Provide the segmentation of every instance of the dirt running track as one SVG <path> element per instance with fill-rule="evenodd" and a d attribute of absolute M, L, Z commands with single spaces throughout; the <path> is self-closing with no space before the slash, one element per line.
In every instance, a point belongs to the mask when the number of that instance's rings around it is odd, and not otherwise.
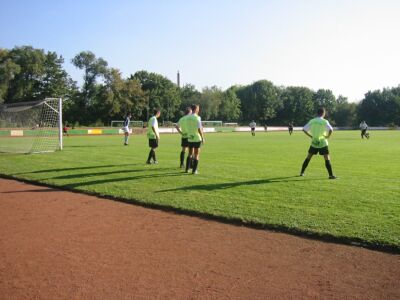
<path fill-rule="evenodd" d="M 0 179 L 0 299 L 213 299 L 295 299 L 312 298 L 335 299 L 400 299 L 400 256 L 353 247 L 315 241 L 288 235 L 226 224 L 149 209 L 90 196 Z"/>

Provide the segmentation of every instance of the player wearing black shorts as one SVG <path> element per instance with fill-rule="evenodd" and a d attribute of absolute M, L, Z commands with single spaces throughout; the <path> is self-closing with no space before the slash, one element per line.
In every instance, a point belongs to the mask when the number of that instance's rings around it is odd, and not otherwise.
<path fill-rule="evenodd" d="M 150 150 L 147 161 L 146 162 L 147 164 L 151 164 L 151 160 L 152 158 L 154 164 L 158 164 L 156 157 L 155 150 L 158 146 L 160 137 L 158 127 L 158 123 L 157 118 L 161 116 L 159 115 L 161 114 L 160 110 L 155 110 L 154 112 L 154 116 L 153 116 L 149 119 L 148 124 L 147 134 Z"/>
<path fill-rule="evenodd" d="M 324 119 L 325 115 L 325 108 L 320 108 L 317 113 L 318 115 L 317 117 L 309 121 L 303 128 L 303 132 L 312 139 L 310 148 L 309 148 L 307 156 L 303 163 L 301 171 L 299 176 L 304 176 L 304 173 L 311 159 L 314 155 L 318 153 L 324 156 L 326 169 L 328 170 L 329 175 L 329 179 L 335 179 L 337 178 L 333 173 L 331 164 L 330 159 L 328 145 L 328 140 L 331 135 L 333 131 L 332 127 L 326 119 Z"/>
<path fill-rule="evenodd" d="M 251 129 L 251 132 L 252 136 L 255 136 L 255 130 L 256 124 L 253 120 L 249 125 Z"/>
<path fill-rule="evenodd" d="M 128 143 L 130 132 L 129 126 L 131 117 L 132 117 L 130 113 L 128 113 L 125 119 L 123 128 L 124 134 L 124 145 L 127 146 L 128 144 Z"/>
<path fill-rule="evenodd" d="M 188 138 L 189 146 L 189 154 L 187 158 L 186 167 L 187 174 L 192 166 L 192 174 L 197 174 L 197 170 L 199 161 L 201 144 L 204 144 L 205 140 L 204 138 L 202 126 L 201 119 L 198 115 L 199 111 L 199 105 L 192 105 L 192 114 L 187 117 Z"/>
<path fill-rule="evenodd" d="M 177 130 L 181 135 L 181 147 L 182 147 L 180 155 L 180 168 L 184 168 L 184 162 L 186 149 L 187 151 L 189 147 L 188 136 L 187 121 L 187 117 L 192 113 L 192 111 L 191 107 L 187 107 L 185 111 L 185 116 L 181 117 L 175 127 Z"/>
<path fill-rule="evenodd" d="M 292 135 L 293 131 L 293 124 L 291 123 L 289 123 L 288 128 L 289 134 Z"/>
<path fill-rule="evenodd" d="M 360 124 L 361 136 L 362 140 L 365 136 L 368 140 L 369 138 L 369 133 L 367 132 L 368 128 L 368 126 L 366 122 L 364 121 L 363 120 Z"/>

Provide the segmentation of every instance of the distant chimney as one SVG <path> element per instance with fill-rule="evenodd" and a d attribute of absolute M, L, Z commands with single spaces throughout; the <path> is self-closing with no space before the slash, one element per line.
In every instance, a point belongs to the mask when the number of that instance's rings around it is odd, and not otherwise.
<path fill-rule="evenodd" d="M 180 87 L 180 74 L 178 70 L 177 75 L 177 85 L 179 89 Z"/>

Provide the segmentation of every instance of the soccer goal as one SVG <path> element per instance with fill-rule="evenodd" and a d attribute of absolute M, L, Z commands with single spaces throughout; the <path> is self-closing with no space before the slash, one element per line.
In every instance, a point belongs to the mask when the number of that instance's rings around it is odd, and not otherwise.
<path fill-rule="evenodd" d="M 129 125 L 130 127 L 143 128 L 143 121 L 141 121 L 133 120 L 132 122 L 131 120 Z M 124 124 L 124 121 L 118 120 L 115 120 L 111 121 L 111 127 L 115 127 L 122 128 Z"/>
<path fill-rule="evenodd" d="M 62 134 L 62 98 L 46 98 L 45 100 L 37 101 L 6 104 L 0 105 L 0 152 L 21 153 L 31 153 L 52 152 L 58 150 L 62 150 L 63 145 Z"/>
<path fill-rule="evenodd" d="M 238 123 L 234 122 L 227 122 L 223 124 L 225 127 L 237 127 L 238 125 Z"/>
<path fill-rule="evenodd" d="M 202 121 L 203 128 L 204 127 L 222 127 L 223 123 L 222 121 Z"/>

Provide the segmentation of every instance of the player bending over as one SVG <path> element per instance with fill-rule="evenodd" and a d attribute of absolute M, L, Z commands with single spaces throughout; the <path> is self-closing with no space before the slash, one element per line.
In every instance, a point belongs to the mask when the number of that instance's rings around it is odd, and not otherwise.
<path fill-rule="evenodd" d="M 154 116 L 151 117 L 148 122 L 147 135 L 149 143 L 150 151 L 148 155 L 148 160 L 147 158 L 146 164 L 151 164 L 151 159 L 153 159 L 153 163 L 156 164 L 158 163 L 156 157 L 155 150 L 158 146 L 160 137 L 158 127 L 158 123 L 157 118 L 160 117 L 161 111 L 157 109 L 155 110 L 154 111 Z"/>
<path fill-rule="evenodd" d="M 328 171 L 329 175 L 329 179 L 336 179 L 337 177 L 333 174 L 330 159 L 328 145 L 328 140 L 331 135 L 333 131 L 332 127 L 326 119 L 324 119 L 325 115 L 325 108 L 319 108 L 317 112 L 317 117 L 309 121 L 303 128 L 303 132 L 312 139 L 310 149 L 309 147 L 308 155 L 304 161 L 302 167 L 301 171 L 300 176 L 304 176 L 305 169 L 306 169 L 313 155 L 317 154 L 324 155 L 325 165 Z"/>
<path fill-rule="evenodd" d="M 124 145 L 128 145 L 129 136 L 130 134 L 129 125 L 130 123 L 131 115 L 132 114 L 128 113 L 125 119 L 124 124 L 123 130 L 124 132 Z"/>
<path fill-rule="evenodd" d="M 198 174 L 197 170 L 199 161 L 201 143 L 203 145 L 205 141 L 202 126 L 201 119 L 198 115 L 199 111 L 199 105 L 191 105 L 192 114 L 188 116 L 186 120 L 187 124 L 188 134 L 189 154 L 187 158 L 186 165 L 186 172 L 187 174 L 192 166 L 192 174 Z"/>
<path fill-rule="evenodd" d="M 368 126 L 365 121 L 362 121 L 359 126 L 361 131 L 361 138 L 364 139 L 364 135 L 368 140 L 369 138 L 369 133 L 367 132 L 368 128 Z"/>
<path fill-rule="evenodd" d="M 255 132 L 256 122 L 255 124 L 254 119 L 249 125 L 251 129 L 251 132 L 252 136 L 255 136 Z"/>
<path fill-rule="evenodd" d="M 188 137 L 187 118 L 192 112 L 192 111 L 191 107 L 187 107 L 185 111 L 185 116 L 181 117 L 175 127 L 181 135 L 181 145 L 182 149 L 180 155 L 180 168 L 185 168 L 184 163 L 185 153 L 189 146 Z"/>

